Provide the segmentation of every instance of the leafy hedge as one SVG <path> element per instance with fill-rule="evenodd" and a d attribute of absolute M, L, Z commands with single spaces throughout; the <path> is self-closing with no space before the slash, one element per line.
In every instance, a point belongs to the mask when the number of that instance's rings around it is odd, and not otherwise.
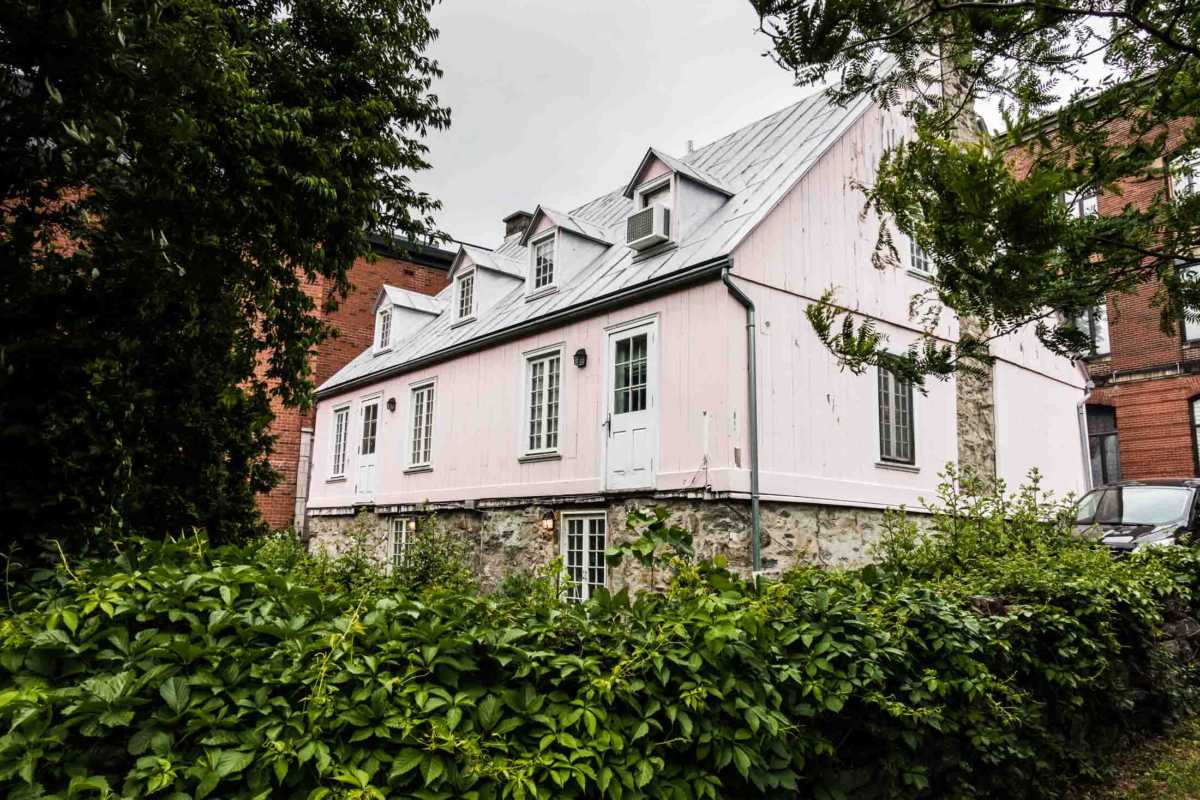
<path fill-rule="evenodd" d="M 971 500 L 972 520 L 962 516 L 962 495 L 951 485 L 935 536 L 918 542 L 904 517 L 892 519 L 881 565 L 853 571 L 799 570 L 756 592 L 717 565 L 675 563 L 678 574 L 665 594 L 600 596 L 582 607 L 560 602 L 550 581 L 518 597 L 459 591 L 339 594 L 312 587 L 238 549 L 203 550 L 203 541 L 130 547 L 117 559 L 73 564 L 14 591 L 0 626 L 0 785 L 9 797 L 358 797 L 481 798 L 902 797 L 1045 797 L 1100 766 L 1124 733 L 1160 724 L 1190 698 L 1191 668 L 1161 645 L 1163 615 L 1191 614 L 1200 597 L 1200 557 L 1184 550 L 1116 561 L 1049 524 L 1035 494 L 1011 502 L 996 493 Z"/>

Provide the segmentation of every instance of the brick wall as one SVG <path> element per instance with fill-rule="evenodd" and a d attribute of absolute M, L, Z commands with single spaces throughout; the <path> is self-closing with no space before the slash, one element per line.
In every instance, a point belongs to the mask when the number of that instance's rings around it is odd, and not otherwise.
<path fill-rule="evenodd" d="M 426 294 L 435 294 L 447 285 L 447 271 L 453 254 L 432 248 L 424 248 L 419 261 L 406 259 L 381 243 L 377 248 L 375 261 L 360 259 L 353 264 L 349 275 L 353 288 L 336 310 L 323 316 L 338 333 L 321 345 L 313 360 L 314 380 L 318 386 L 369 346 L 374 338 L 374 305 L 379 288 L 385 284 Z M 282 406 L 277 400 L 271 405 L 276 417 L 271 427 L 276 439 L 270 462 L 281 478 L 274 490 L 258 497 L 259 510 L 265 521 L 273 528 L 289 526 L 294 520 L 302 430 L 313 426 L 312 413 Z M 324 283 L 318 282 L 306 290 L 321 304 L 325 293 Z"/>
<path fill-rule="evenodd" d="M 1089 402 L 1115 408 L 1122 479 L 1143 479 L 1184 477 L 1197 475 L 1190 418 L 1190 400 L 1200 392 L 1200 348 L 1184 343 L 1179 324 L 1172 333 L 1161 330 L 1161 309 L 1154 301 L 1161 284 L 1153 279 L 1128 292 L 1110 295 L 1107 299 L 1111 354 L 1091 359 L 1087 367 L 1096 386 Z M 1126 206 L 1145 207 L 1156 194 L 1166 189 L 1166 175 L 1161 162 L 1155 174 L 1128 179 L 1101 193 L 1098 205 L 1100 215 L 1118 215 Z M 1128 120 L 1112 126 L 1113 139 L 1129 140 L 1131 136 Z M 1177 146 L 1187 121 L 1170 129 L 1167 148 Z M 1029 164 L 1028 154 L 1015 153 L 1011 161 L 1018 174 Z"/>

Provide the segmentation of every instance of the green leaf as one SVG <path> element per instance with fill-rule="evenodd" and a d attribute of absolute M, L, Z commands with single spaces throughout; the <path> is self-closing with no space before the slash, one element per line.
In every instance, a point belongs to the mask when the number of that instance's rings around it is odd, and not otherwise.
<path fill-rule="evenodd" d="M 190 688 L 186 680 L 180 676 L 174 676 L 160 684 L 159 693 L 170 708 L 177 713 L 182 712 L 187 706 L 190 696 Z"/>

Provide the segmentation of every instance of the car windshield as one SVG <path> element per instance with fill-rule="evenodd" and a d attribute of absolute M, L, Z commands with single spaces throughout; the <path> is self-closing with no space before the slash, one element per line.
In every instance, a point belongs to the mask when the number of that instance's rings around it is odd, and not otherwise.
<path fill-rule="evenodd" d="M 1193 491 L 1185 487 L 1159 486 L 1121 486 L 1095 490 L 1082 498 L 1077 509 L 1077 523 L 1082 524 L 1127 525 L 1161 525 L 1186 518 Z"/>

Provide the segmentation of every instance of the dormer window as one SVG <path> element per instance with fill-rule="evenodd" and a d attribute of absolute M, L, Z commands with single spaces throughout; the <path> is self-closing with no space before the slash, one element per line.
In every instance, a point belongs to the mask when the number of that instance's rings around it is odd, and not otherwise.
<path fill-rule="evenodd" d="M 390 308 L 384 308 L 379 311 L 377 319 L 377 336 L 376 351 L 383 351 L 390 348 L 391 342 L 392 313 Z"/>
<path fill-rule="evenodd" d="M 471 271 L 458 276 L 456 280 L 456 321 L 464 321 L 473 318 L 475 309 L 474 286 L 475 272 Z"/>
<path fill-rule="evenodd" d="M 668 209 L 672 209 L 672 187 L 671 182 L 669 178 L 638 191 L 639 202 L 638 206 L 640 210 L 653 205 L 659 205 Z"/>
<path fill-rule="evenodd" d="M 532 279 L 530 291 L 536 292 L 550 288 L 555 285 L 555 237 L 551 235 L 532 244 Z"/>

